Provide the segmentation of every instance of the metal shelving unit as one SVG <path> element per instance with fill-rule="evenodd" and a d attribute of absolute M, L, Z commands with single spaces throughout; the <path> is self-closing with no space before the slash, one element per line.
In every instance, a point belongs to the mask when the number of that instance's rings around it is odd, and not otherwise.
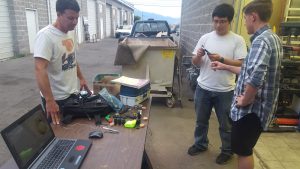
<path fill-rule="evenodd" d="M 298 0 L 288 0 L 286 5 L 285 16 L 285 22 L 293 21 L 291 22 L 299 21 L 300 23 L 300 1 Z"/>
<path fill-rule="evenodd" d="M 284 55 L 281 61 L 281 70 L 280 87 L 279 96 L 277 104 L 277 109 L 274 115 L 273 120 L 269 127 L 268 131 L 278 132 L 289 131 L 296 131 L 298 126 L 297 124 L 293 124 L 299 119 L 298 111 L 297 113 L 293 105 L 295 102 L 300 105 L 295 98 L 300 97 L 300 61 L 292 58 L 298 52 L 293 51 L 290 45 L 293 46 L 297 44 L 296 42 L 299 42 L 300 30 L 300 22 L 291 21 L 287 22 L 281 24 L 281 36 L 283 40 L 283 44 L 287 45 L 284 49 Z"/>

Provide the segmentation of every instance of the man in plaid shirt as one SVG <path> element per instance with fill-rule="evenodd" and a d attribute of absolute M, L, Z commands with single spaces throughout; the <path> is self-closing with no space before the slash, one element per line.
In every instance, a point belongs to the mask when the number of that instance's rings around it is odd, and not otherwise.
<path fill-rule="evenodd" d="M 238 169 L 254 169 L 253 149 L 263 129 L 266 128 L 276 107 L 279 90 L 280 61 L 283 54 L 282 45 L 279 37 L 269 28 L 268 23 L 272 13 L 272 0 L 256 0 L 252 1 L 244 7 L 243 11 L 245 15 L 245 23 L 248 33 L 253 35 L 251 38 L 251 48 L 241 68 L 223 64 L 219 62 L 212 62 L 212 68 L 214 69 L 227 70 L 239 74 L 237 85 L 235 89 L 234 96 L 231 108 L 231 119 L 233 120 L 232 131 L 232 141 L 231 141 L 233 152 L 238 155 Z"/>

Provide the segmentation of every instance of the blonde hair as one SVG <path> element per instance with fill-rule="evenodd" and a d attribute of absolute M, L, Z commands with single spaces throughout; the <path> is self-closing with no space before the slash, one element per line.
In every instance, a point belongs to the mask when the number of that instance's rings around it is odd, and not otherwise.
<path fill-rule="evenodd" d="M 243 8 L 243 12 L 246 14 L 249 14 L 253 12 L 258 14 L 258 15 L 261 20 L 261 21 L 268 22 L 270 20 L 273 10 L 273 5 L 271 0 L 254 0 L 249 3 Z"/>

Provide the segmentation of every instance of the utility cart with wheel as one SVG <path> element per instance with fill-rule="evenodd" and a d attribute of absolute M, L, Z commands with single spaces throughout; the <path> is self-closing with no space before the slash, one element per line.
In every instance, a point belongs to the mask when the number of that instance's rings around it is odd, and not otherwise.
<path fill-rule="evenodd" d="M 175 60 L 175 56 L 177 48 L 176 44 L 168 38 L 127 38 L 119 44 L 115 61 L 115 65 L 122 65 L 122 75 L 129 77 L 143 79 L 150 79 L 151 88 L 150 93 L 153 98 L 157 97 L 166 99 L 166 105 L 173 108 L 176 102 L 173 91 L 173 83 Z"/>

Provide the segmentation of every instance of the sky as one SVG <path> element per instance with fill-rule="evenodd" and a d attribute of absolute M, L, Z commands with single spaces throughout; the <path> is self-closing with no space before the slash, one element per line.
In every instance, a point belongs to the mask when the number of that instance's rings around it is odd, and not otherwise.
<path fill-rule="evenodd" d="M 175 18 L 180 18 L 181 10 L 181 0 L 125 0 L 128 2 L 132 3 L 137 10 L 143 11 L 157 14 L 165 16 L 167 16 Z"/>

